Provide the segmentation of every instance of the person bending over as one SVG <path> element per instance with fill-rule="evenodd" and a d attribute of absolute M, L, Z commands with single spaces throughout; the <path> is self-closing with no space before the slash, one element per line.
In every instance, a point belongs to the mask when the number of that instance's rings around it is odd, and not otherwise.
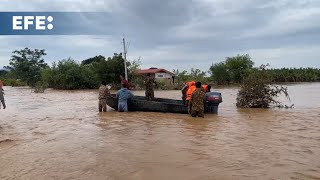
<path fill-rule="evenodd" d="M 123 84 L 121 89 L 118 92 L 116 97 L 118 98 L 118 111 L 121 112 L 128 112 L 128 107 L 127 102 L 129 98 L 133 97 L 133 94 L 128 90 L 126 85 L 124 84 Z"/>

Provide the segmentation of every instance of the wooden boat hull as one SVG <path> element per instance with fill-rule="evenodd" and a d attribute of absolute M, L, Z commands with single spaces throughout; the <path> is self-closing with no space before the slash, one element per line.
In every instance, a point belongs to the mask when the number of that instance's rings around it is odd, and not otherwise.
<path fill-rule="evenodd" d="M 134 97 L 128 100 L 128 111 L 134 111 L 155 112 L 176 113 L 184 114 L 188 114 L 188 106 L 184 105 L 182 100 L 177 100 L 161 98 L 155 98 L 154 101 L 147 101 L 144 96 L 134 96 Z M 216 114 L 218 113 L 218 108 L 220 101 L 216 102 L 213 102 L 205 101 L 205 113 L 209 113 Z M 118 99 L 117 99 L 115 94 L 111 94 L 111 96 L 107 98 L 107 105 L 116 110 L 118 110 Z M 221 101 L 222 103 L 222 98 Z"/>

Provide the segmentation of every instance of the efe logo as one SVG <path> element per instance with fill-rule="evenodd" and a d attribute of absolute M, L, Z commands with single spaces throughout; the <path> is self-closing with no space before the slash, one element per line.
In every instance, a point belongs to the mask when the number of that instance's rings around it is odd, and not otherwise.
<path fill-rule="evenodd" d="M 52 30 L 53 28 L 53 23 L 52 25 L 53 17 L 51 16 L 47 16 L 49 17 L 43 16 L 13 16 L 12 19 L 13 30 L 27 30 L 29 29 L 29 25 L 34 25 L 35 22 L 35 29 L 38 30 L 47 30 L 45 29 Z M 46 26 L 46 22 L 47 20 L 48 24 Z"/>

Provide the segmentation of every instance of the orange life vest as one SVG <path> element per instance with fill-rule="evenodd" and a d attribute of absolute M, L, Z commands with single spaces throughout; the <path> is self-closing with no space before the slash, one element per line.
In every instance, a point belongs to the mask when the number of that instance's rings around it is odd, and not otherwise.
<path fill-rule="evenodd" d="M 195 82 L 193 81 L 191 82 L 189 82 L 189 87 L 187 92 L 187 96 L 186 100 L 190 100 L 191 98 L 192 93 L 196 90 Z"/>
<path fill-rule="evenodd" d="M 204 90 L 204 92 L 207 92 L 208 88 L 208 85 L 204 85 L 202 86 Z"/>
<path fill-rule="evenodd" d="M 195 86 L 195 81 L 190 81 L 192 82 L 188 82 L 188 86 L 191 87 L 191 86 Z"/>

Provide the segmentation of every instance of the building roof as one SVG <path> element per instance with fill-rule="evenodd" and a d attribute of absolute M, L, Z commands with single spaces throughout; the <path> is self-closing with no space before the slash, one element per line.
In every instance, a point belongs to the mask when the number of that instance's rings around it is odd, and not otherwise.
<path fill-rule="evenodd" d="M 175 75 L 174 73 L 164 69 L 150 68 L 151 69 L 147 69 L 137 70 L 136 73 L 139 74 L 146 74 L 151 73 L 149 74 L 162 73 L 167 73 L 171 75 Z"/>

